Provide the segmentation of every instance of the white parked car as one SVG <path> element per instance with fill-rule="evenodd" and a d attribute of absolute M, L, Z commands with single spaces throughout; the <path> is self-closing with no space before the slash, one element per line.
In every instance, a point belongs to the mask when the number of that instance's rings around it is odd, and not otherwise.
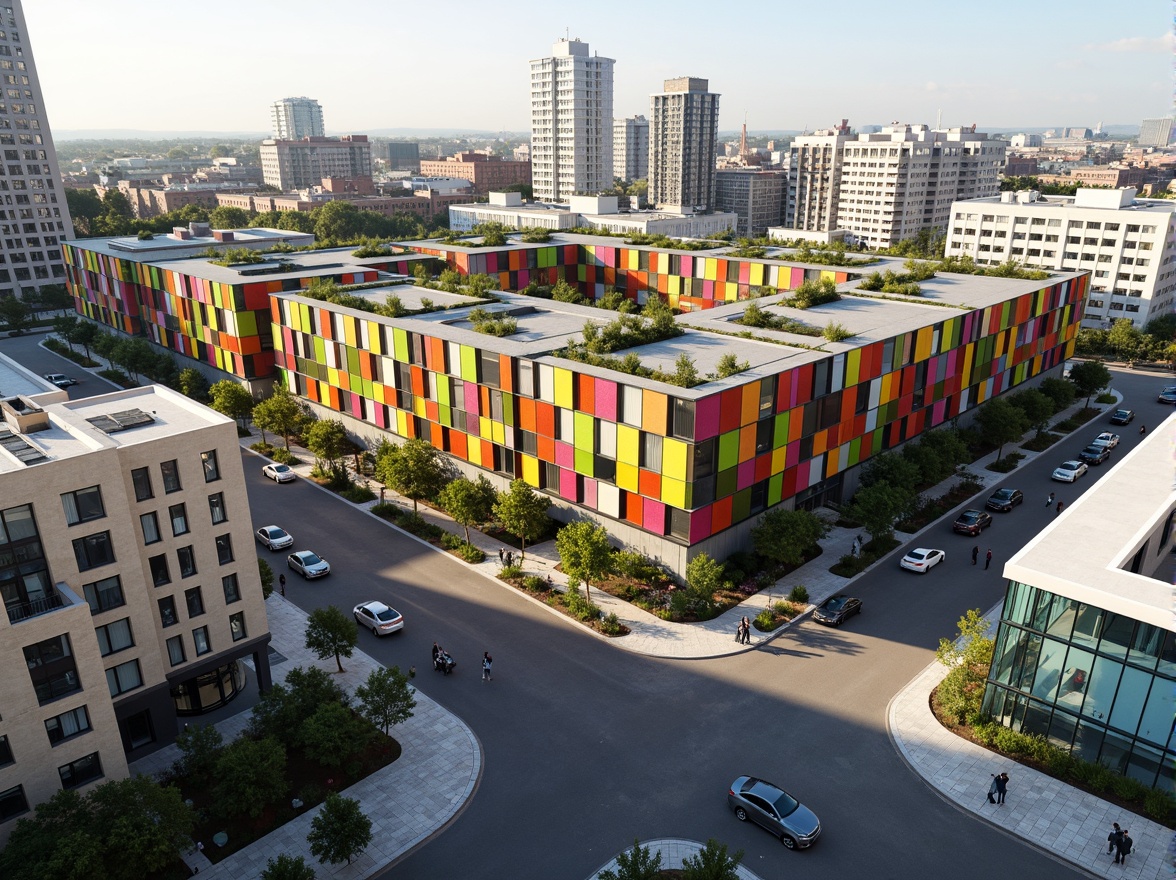
<path fill-rule="evenodd" d="M 382 602 L 376 601 L 369 601 L 355 606 L 353 612 L 357 623 L 371 630 L 374 635 L 381 636 L 400 630 L 404 627 L 404 618 L 399 612 Z"/>
<path fill-rule="evenodd" d="M 1103 446 L 1109 449 L 1114 449 L 1120 442 L 1120 435 L 1110 432 L 1102 432 L 1092 441 L 1091 445 L 1096 445 Z"/>
<path fill-rule="evenodd" d="M 256 530 L 255 535 L 259 542 L 271 550 L 278 550 L 290 547 L 294 541 L 293 537 L 283 529 L 275 525 L 267 525 Z"/>
<path fill-rule="evenodd" d="M 945 560 L 945 552 L 941 550 L 928 548 L 917 548 L 907 553 L 900 561 L 901 568 L 925 574 L 938 564 Z"/>
<path fill-rule="evenodd" d="M 298 572 L 305 578 L 309 579 L 321 577 L 330 573 L 331 569 L 328 562 L 313 552 L 304 550 L 288 555 L 288 567 L 292 570 Z"/>
<path fill-rule="evenodd" d="M 1074 482 L 1088 471 L 1088 465 L 1082 461 L 1076 460 L 1071 460 L 1062 463 L 1059 467 L 1054 470 L 1051 477 L 1054 480 L 1066 482 Z"/>
<path fill-rule="evenodd" d="M 75 378 L 59 373 L 45 374 L 45 378 L 50 382 L 60 388 L 66 388 L 78 384 Z"/>
<path fill-rule="evenodd" d="M 264 466 L 262 470 L 263 475 L 279 483 L 291 481 L 295 480 L 297 475 L 288 465 L 276 463 L 271 463 Z"/>

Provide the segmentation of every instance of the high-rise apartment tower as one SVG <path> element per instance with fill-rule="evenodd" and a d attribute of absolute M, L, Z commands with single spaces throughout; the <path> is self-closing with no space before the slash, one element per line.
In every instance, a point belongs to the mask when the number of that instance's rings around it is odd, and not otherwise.
<path fill-rule="evenodd" d="M 664 93 L 651 95 L 649 182 L 649 199 L 651 203 L 677 211 L 712 208 L 714 203 L 716 146 L 720 95 L 708 92 L 709 80 L 690 77 L 681 77 L 664 81 Z"/>
<path fill-rule="evenodd" d="M 305 97 L 291 97 L 274 102 L 271 107 L 273 138 L 279 140 L 299 140 L 305 137 L 321 137 L 325 135 L 322 108 L 317 100 Z"/>
<path fill-rule="evenodd" d="M 614 150 L 613 173 L 616 178 L 627 181 L 646 179 L 648 175 L 649 137 L 649 122 L 642 114 L 630 117 L 615 119 L 613 123 L 613 144 Z"/>
<path fill-rule="evenodd" d="M 60 242 L 73 236 L 73 228 L 61 183 L 61 176 L 20 0 L 12 0 L 0 6 L 0 68 L 7 97 L 6 115 L 0 117 L 0 150 L 4 150 L 5 192 L 0 214 L 0 298 L 32 291 L 46 284 L 64 284 L 65 274 Z"/>
<path fill-rule="evenodd" d="M 1169 116 L 1160 118 L 1146 119 L 1142 121 L 1138 143 L 1142 147 L 1166 147 L 1172 142 L 1173 128 L 1173 117 Z"/>
<path fill-rule="evenodd" d="M 530 65 L 532 128 L 532 180 L 535 199 L 542 201 L 564 201 L 576 194 L 597 194 L 613 185 L 613 59 L 590 55 L 588 44 L 577 39 L 562 39 L 553 46 L 552 56 L 531 60 Z"/>

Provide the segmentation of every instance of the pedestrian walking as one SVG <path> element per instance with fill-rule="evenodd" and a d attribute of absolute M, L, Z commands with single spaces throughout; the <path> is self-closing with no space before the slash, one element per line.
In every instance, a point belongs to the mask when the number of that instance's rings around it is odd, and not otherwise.
<path fill-rule="evenodd" d="M 1059 500 L 1056 505 L 1056 513 L 1059 514 L 1062 512 L 1064 505 L 1063 501 Z"/>
<path fill-rule="evenodd" d="M 286 594 L 285 588 L 286 586 L 286 578 L 284 574 L 279 574 L 280 595 L 284 597 Z"/>
<path fill-rule="evenodd" d="M 498 555 L 500 562 L 500 566 L 505 564 L 504 560 L 504 556 L 505 550 L 501 546 L 498 551 Z"/>
<path fill-rule="evenodd" d="M 998 789 L 997 780 L 995 775 L 990 774 L 993 778 L 987 793 L 987 802 L 990 804 L 996 804 L 995 795 Z"/>
<path fill-rule="evenodd" d="M 979 548 L 976 544 L 972 549 L 971 557 L 972 559 L 972 565 L 976 566 L 977 562 L 979 553 Z"/>
<path fill-rule="evenodd" d="M 491 681 L 491 670 L 493 661 L 491 656 L 488 652 L 484 652 L 482 664 L 482 681 Z"/>
<path fill-rule="evenodd" d="M 1003 772 L 996 777 L 997 799 L 997 805 L 1004 805 L 1009 778 L 1007 772 Z"/>
<path fill-rule="evenodd" d="M 742 617 L 737 624 L 736 639 L 737 643 L 742 644 L 743 642 L 743 620 Z"/>
<path fill-rule="evenodd" d="M 742 619 L 743 637 L 743 644 L 750 644 L 750 629 L 751 625 L 748 617 L 744 616 Z"/>
<path fill-rule="evenodd" d="M 1113 854 L 1117 847 L 1118 842 L 1122 839 L 1123 833 L 1118 822 L 1113 822 L 1113 830 L 1109 833 L 1107 838 L 1108 844 L 1107 854 Z"/>
<path fill-rule="evenodd" d="M 1046 505 L 1047 508 L 1053 506 L 1055 499 L 1055 493 L 1051 491 L 1048 495 Z"/>
<path fill-rule="evenodd" d="M 1139 434 L 1142 436 L 1146 434 L 1146 429 L 1147 431 L 1146 425 L 1141 425 L 1140 429 L 1139 430 Z"/>
<path fill-rule="evenodd" d="M 513 567 L 514 559 L 513 552 L 509 550 L 505 552 L 505 563 L 506 567 Z"/>
<path fill-rule="evenodd" d="M 990 547 L 986 553 L 984 570 L 988 570 L 991 563 L 992 557 L 992 551 Z"/>
<path fill-rule="evenodd" d="M 1133 840 L 1130 838 L 1128 830 L 1124 828 L 1122 831 L 1122 835 L 1116 845 L 1116 852 L 1114 862 L 1116 864 L 1126 864 L 1126 858 L 1133 850 Z"/>
<path fill-rule="evenodd" d="M 198 852 L 203 853 L 204 849 L 204 845 L 201 841 L 197 841 L 196 848 Z"/>

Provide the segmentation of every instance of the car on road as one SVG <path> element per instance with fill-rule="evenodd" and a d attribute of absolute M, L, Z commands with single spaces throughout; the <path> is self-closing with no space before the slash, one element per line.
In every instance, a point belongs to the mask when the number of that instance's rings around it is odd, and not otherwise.
<path fill-rule="evenodd" d="M 1077 460 L 1070 460 L 1064 462 L 1052 472 L 1051 477 L 1054 480 L 1066 482 L 1074 482 L 1088 471 L 1088 465 L 1081 461 Z"/>
<path fill-rule="evenodd" d="M 304 550 L 290 554 L 287 559 L 289 568 L 301 574 L 304 578 L 309 579 L 321 577 L 330 573 L 331 569 L 328 562 L 313 552 Z"/>
<path fill-rule="evenodd" d="M 1079 458 L 1087 464 L 1096 465 L 1100 464 L 1107 460 L 1110 456 L 1110 450 L 1105 446 L 1097 444 L 1091 444 L 1083 449 L 1079 454 Z"/>
<path fill-rule="evenodd" d="M 843 594 L 838 594 L 829 598 L 814 610 L 813 615 L 814 620 L 825 625 L 838 626 L 850 617 L 862 612 L 862 603 L 859 599 L 850 597 Z"/>
<path fill-rule="evenodd" d="M 986 503 L 986 508 L 992 510 L 1005 512 L 1010 511 L 1016 506 L 1022 504 L 1025 499 L 1021 490 L 1009 488 L 1002 488 L 993 493 Z"/>
<path fill-rule="evenodd" d="M 294 541 L 293 537 L 283 529 L 275 525 L 267 525 L 256 530 L 255 534 L 256 540 L 271 550 L 278 550 L 290 547 Z"/>
<path fill-rule="evenodd" d="M 925 574 L 938 564 L 945 560 L 945 554 L 942 550 L 927 548 L 916 548 L 907 553 L 900 561 L 901 568 Z"/>
<path fill-rule="evenodd" d="M 401 630 L 404 626 L 404 618 L 399 612 L 382 602 L 378 601 L 368 601 L 355 606 L 352 612 L 358 624 L 371 630 L 374 635 L 381 636 Z"/>
<path fill-rule="evenodd" d="M 753 821 L 779 838 L 788 849 L 802 849 L 811 846 L 821 833 L 821 825 L 816 815 L 787 792 L 771 783 L 751 776 L 740 776 L 730 786 L 727 798 L 729 806 L 740 821 Z"/>
<path fill-rule="evenodd" d="M 1109 449 L 1114 449 L 1120 442 L 1120 435 L 1110 432 L 1102 432 L 1092 441 L 1092 445 L 1102 445 Z"/>
<path fill-rule="evenodd" d="M 1176 405 L 1176 385 L 1164 387 L 1159 393 L 1157 397 L 1157 402 L 1169 405 Z"/>
<path fill-rule="evenodd" d="M 1134 419 L 1135 415 L 1134 411 L 1129 409 L 1116 409 L 1113 413 L 1110 419 L 1111 424 L 1120 425 L 1127 425 Z"/>
<path fill-rule="evenodd" d="M 78 380 L 72 377 L 59 373 L 44 374 L 44 378 L 58 387 L 65 388 L 78 384 Z"/>
<path fill-rule="evenodd" d="M 277 463 L 271 463 L 264 466 L 262 470 L 263 475 L 279 483 L 291 481 L 295 480 L 297 475 L 288 465 Z"/>
<path fill-rule="evenodd" d="M 973 509 L 966 509 L 958 516 L 952 527 L 954 532 L 967 535 L 979 535 L 983 529 L 989 527 L 993 521 L 991 515 L 983 510 Z"/>

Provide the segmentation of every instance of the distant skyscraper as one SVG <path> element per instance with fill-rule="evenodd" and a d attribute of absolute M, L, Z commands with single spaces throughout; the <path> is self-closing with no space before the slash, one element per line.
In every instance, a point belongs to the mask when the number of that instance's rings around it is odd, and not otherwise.
<path fill-rule="evenodd" d="M 267 139 L 260 145 L 260 162 L 265 183 L 286 192 L 318 186 L 327 178 L 355 181 L 370 188 L 372 172 L 371 147 L 366 135 L 349 135 L 339 138 L 314 137 L 308 140 L 287 141 Z"/>
<path fill-rule="evenodd" d="M 649 140 L 649 122 L 642 114 L 631 117 L 615 119 L 613 123 L 613 173 L 615 178 L 630 181 L 647 178 L 648 172 Z"/>
<path fill-rule="evenodd" d="M 715 182 L 715 147 L 717 138 L 719 95 L 708 92 L 709 80 L 689 77 L 665 80 L 664 93 L 651 95 L 649 182 L 649 200 L 653 204 L 679 210 L 713 207 Z"/>
<path fill-rule="evenodd" d="M 405 170 L 419 173 L 420 167 L 419 143 L 401 142 L 388 142 L 388 154 L 389 166 L 391 170 Z"/>
<path fill-rule="evenodd" d="M 613 186 L 613 59 L 589 55 L 589 45 L 577 39 L 562 39 L 553 46 L 552 56 L 530 61 L 532 121 L 531 157 L 534 197 L 541 201 L 565 201 L 574 194 L 596 194 Z"/>
<path fill-rule="evenodd" d="M 317 100 L 305 97 L 291 97 L 274 102 L 271 108 L 273 138 L 279 140 L 299 140 L 305 137 L 321 137 L 325 135 L 322 108 Z"/>
<path fill-rule="evenodd" d="M 4 256 L 0 270 L 0 298 L 43 286 L 64 283 L 66 272 L 62 259 L 61 241 L 73 237 L 74 232 L 61 184 L 59 167 L 20 0 L 0 5 L 0 66 L 10 100 L 0 133 L 0 146 L 6 158 L 5 199 L 0 208 L 0 255 Z"/>
<path fill-rule="evenodd" d="M 1138 142 L 1140 146 L 1165 147 L 1171 143 L 1173 130 L 1173 116 L 1159 118 L 1143 119 Z"/>
<path fill-rule="evenodd" d="M 785 202 L 785 226 L 801 230 L 824 231 L 835 229 L 842 168 L 842 154 L 845 142 L 849 139 L 848 127 L 843 122 L 843 126 L 794 137 L 790 147 L 789 180 L 788 192 Z"/>

